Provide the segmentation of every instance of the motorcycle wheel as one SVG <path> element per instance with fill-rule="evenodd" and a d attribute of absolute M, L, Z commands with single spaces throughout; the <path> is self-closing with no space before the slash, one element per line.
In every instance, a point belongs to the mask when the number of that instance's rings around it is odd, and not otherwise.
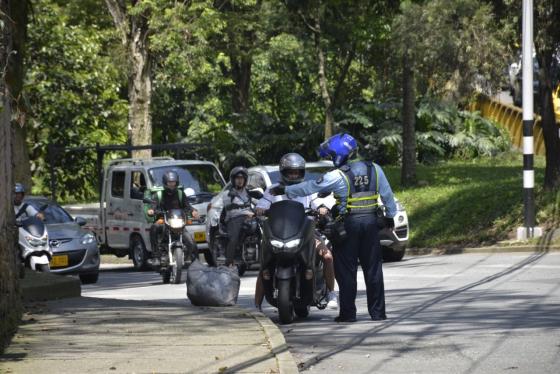
<path fill-rule="evenodd" d="M 247 269 L 247 265 L 246 263 L 242 263 L 238 265 L 238 274 L 240 277 L 243 276 Z"/>
<path fill-rule="evenodd" d="M 171 283 L 176 284 L 180 284 L 181 282 L 182 269 L 184 264 L 184 257 L 183 250 L 180 248 L 175 248 L 174 253 L 173 253 L 175 261 L 175 265 L 172 266 L 170 274 L 170 279 Z"/>
<path fill-rule="evenodd" d="M 170 283 L 171 275 L 171 270 L 168 268 L 166 268 L 161 270 L 162 280 L 164 284 L 168 284 Z"/>
<path fill-rule="evenodd" d="M 278 280 L 278 307 L 280 323 L 283 324 L 288 324 L 292 323 L 294 316 L 294 308 L 293 304 L 291 300 L 291 281 L 288 279 Z"/>
<path fill-rule="evenodd" d="M 49 264 L 37 264 L 36 266 L 36 270 L 41 272 L 48 273 L 50 272 L 50 268 Z"/>

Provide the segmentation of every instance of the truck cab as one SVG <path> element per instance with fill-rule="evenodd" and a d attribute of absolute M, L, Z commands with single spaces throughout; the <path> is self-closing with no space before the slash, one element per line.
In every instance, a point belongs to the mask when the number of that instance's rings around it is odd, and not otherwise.
<path fill-rule="evenodd" d="M 143 199 L 145 191 L 162 185 L 162 176 L 168 169 L 178 172 L 180 184 L 185 190 L 194 191 L 194 195 L 190 197 L 193 207 L 199 211 L 200 219 L 192 222 L 187 228 L 202 251 L 208 248 L 205 230 L 205 222 L 208 202 L 226 185 L 224 179 L 218 168 L 212 162 L 193 160 L 178 160 L 168 157 L 161 157 L 148 159 L 121 159 L 112 161 L 105 167 L 98 219 L 92 226 L 105 252 L 113 253 L 120 257 L 128 255 L 133 261 L 135 268 L 141 269 L 146 267 L 146 261 L 152 256 L 149 233 L 151 225 L 145 216 Z"/>

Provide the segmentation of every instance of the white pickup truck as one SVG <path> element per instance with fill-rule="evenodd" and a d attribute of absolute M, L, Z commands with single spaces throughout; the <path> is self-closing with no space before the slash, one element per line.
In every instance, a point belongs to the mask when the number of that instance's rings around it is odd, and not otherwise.
<path fill-rule="evenodd" d="M 201 249 L 207 249 L 205 222 L 208 202 L 224 187 L 225 181 L 218 168 L 212 162 L 193 160 L 178 160 L 168 157 L 157 157 L 148 159 L 119 159 L 110 162 L 104 170 L 100 202 L 82 205 L 68 205 L 64 208 L 73 215 L 84 217 L 87 222 L 86 227 L 94 232 L 101 247 L 102 253 L 112 253 L 119 257 L 129 256 L 138 270 L 145 268 L 151 255 L 149 232 L 151 225 L 145 216 L 143 199 L 145 190 L 161 186 L 163 174 L 170 169 L 178 172 L 180 183 L 185 189 L 191 188 L 195 194 L 191 198 L 196 200 L 193 204 L 200 214 L 200 219 L 189 224 L 188 229 Z"/>

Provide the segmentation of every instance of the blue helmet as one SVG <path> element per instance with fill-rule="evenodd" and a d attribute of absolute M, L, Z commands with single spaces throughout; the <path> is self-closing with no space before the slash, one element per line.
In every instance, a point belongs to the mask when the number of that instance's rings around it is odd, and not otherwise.
<path fill-rule="evenodd" d="M 14 193 L 25 193 L 25 189 L 22 183 L 16 183 L 14 187 Z"/>
<path fill-rule="evenodd" d="M 319 146 L 318 153 L 321 158 L 328 158 L 332 160 L 335 167 L 339 167 L 345 164 L 350 157 L 356 152 L 358 147 L 355 139 L 349 134 L 341 133 L 343 134 L 337 134 L 331 137 Z"/>

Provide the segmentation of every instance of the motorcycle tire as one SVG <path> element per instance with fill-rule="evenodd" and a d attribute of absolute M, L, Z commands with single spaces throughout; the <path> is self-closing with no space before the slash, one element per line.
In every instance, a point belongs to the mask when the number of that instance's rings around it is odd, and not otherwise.
<path fill-rule="evenodd" d="M 243 276 L 246 271 L 248 267 L 246 263 L 242 263 L 238 265 L 238 274 L 240 277 Z"/>
<path fill-rule="evenodd" d="M 171 267 L 170 276 L 170 282 L 174 284 L 180 284 L 181 282 L 182 269 L 184 264 L 184 256 L 182 248 L 175 248 L 173 254 L 174 258 L 176 264 Z"/>
<path fill-rule="evenodd" d="M 278 281 L 278 308 L 280 323 L 283 324 L 289 324 L 293 322 L 294 314 L 294 307 L 291 298 L 291 279 L 283 279 Z"/>
<path fill-rule="evenodd" d="M 164 284 L 169 284 L 171 279 L 171 270 L 168 268 L 164 268 L 166 269 L 162 269 L 161 272 L 162 280 Z"/>
<path fill-rule="evenodd" d="M 36 266 L 36 270 L 42 272 L 46 273 L 50 273 L 50 268 L 49 264 L 37 264 Z"/>

